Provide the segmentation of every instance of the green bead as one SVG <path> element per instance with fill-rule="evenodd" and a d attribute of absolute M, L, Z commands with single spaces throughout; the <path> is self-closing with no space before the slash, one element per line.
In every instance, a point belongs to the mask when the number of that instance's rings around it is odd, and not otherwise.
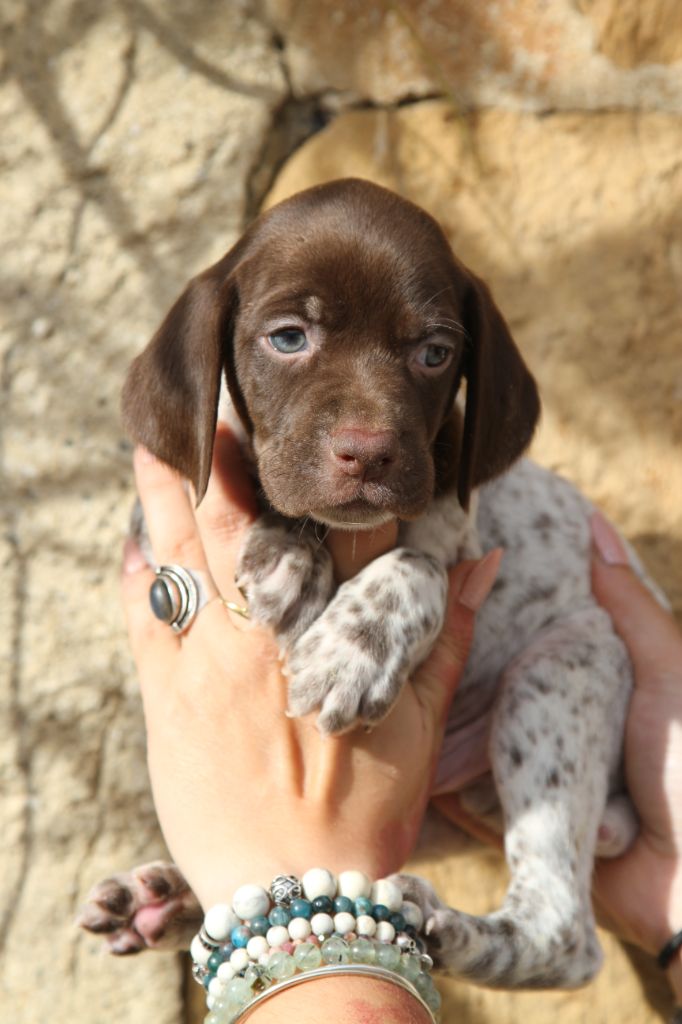
<path fill-rule="evenodd" d="M 226 998 L 229 1004 L 241 1006 L 252 999 L 253 995 L 250 983 L 244 978 L 238 976 L 228 982 L 226 990 Z"/>
<path fill-rule="evenodd" d="M 360 937 L 351 942 L 350 947 L 350 958 L 352 962 L 357 963 L 371 964 L 376 962 L 376 953 L 374 945 L 369 939 Z"/>
<path fill-rule="evenodd" d="M 376 953 L 376 960 L 377 964 L 390 970 L 397 970 L 401 960 L 401 954 L 399 948 L 391 944 L 379 942 L 375 942 L 374 946 Z"/>
<path fill-rule="evenodd" d="M 292 976 L 296 970 L 296 964 L 293 957 L 285 952 L 276 952 L 270 955 L 267 966 L 268 973 L 274 980 L 283 980 Z"/>
<path fill-rule="evenodd" d="M 318 946 L 312 943 L 307 942 L 303 942 L 294 949 L 293 957 L 297 968 L 302 971 L 310 970 L 319 967 L 322 961 L 322 955 Z"/>
<path fill-rule="evenodd" d="M 349 946 L 345 940 L 337 936 L 333 936 L 322 943 L 321 950 L 322 959 L 329 964 L 333 964 L 348 963 L 350 959 Z"/>
<path fill-rule="evenodd" d="M 399 971 L 408 981 L 415 983 L 421 972 L 421 964 L 419 958 L 413 954 L 403 954 L 399 961 Z"/>

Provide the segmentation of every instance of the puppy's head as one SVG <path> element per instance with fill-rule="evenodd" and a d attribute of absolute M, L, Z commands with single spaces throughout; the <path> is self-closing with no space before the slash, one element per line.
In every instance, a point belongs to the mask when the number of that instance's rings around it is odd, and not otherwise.
<path fill-rule="evenodd" d="M 250 438 L 263 490 L 272 507 L 290 517 L 308 516 L 338 526 L 371 526 L 394 517 L 410 520 L 423 512 L 434 494 L 454 489 L 466 507 L 471 489 L 502 472 L 525 450 L 540 412 L 535 385 L 485 285 L 456 260 L 441 229 L 431 217 L 411 203 L 369 182 L 349 179 L 305 190 L 261 216 L 226 256 L 190 282 L 143 353 L 133 362 L 124 387 L 124 422 L 131 436 L 192 481 L 199 499 L 205 494 L 210 469 L 221 377 L 224 371 L 232 400 Z M 453 402 L 463 376 L 468 384 L 463 424 Z"/>

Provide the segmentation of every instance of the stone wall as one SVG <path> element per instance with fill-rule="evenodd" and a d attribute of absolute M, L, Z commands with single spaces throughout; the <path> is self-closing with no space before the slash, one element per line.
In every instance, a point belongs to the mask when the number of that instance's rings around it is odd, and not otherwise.
<path fill-rule="evenodd" d="M 676 0 L 523 0 L 360 3 L 296 0 L 97 3 L 93 0 L 8 0 L 0 11 L 4 49 L 0 83 L 2 259 L 0 294 L 1 419 L 0 762 L 3 826 L 0 867 L 0 1015 L 8 1020 L 70 1024 L 184 1020 L 183 967 L 175 956 L 112 960 L 70 923 L 91 882 L 113 870 L 163 852 L 147 786 L 140 707 L 116 596 L 119 553 L 131 499 L 129 448 L 121 434 L 117 400 L 125 365 L 144 343 L 185 279 L 224 252 L 259 205 L 321 180 L 348 174 L 366 176 L 401 191 L 440 217 L 460 256 L 488 280 L 542 386 L 545 412 L 533 453 L 571 477 L 623 527 L 682 613 L 682 315 L 682 16 Z M 666 994 L 644 965 L 610 942 L 606 969 L 594 987 L 579 995 L 504 995 L 449 985 L 451 1019 L 514 1024 L 527 1016 L 568 1022 L 655 1021 Z M 505 876 L 499 860 L 440 827 L 426 842 L 418 862 L 459 905 L 481 910 L 498 898 Z"/>

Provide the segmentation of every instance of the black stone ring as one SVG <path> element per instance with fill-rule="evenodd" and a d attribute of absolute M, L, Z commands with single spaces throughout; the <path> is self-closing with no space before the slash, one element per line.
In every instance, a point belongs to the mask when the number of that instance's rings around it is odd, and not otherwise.
<path fill-rule="evenodd" d="M 180 634 L 187 630 L 198 613 L 216 594 L 210 594 L 202 578 L 205 574 L 194 571 L 190 571 L 179 565 L 165 565 L 156 568 L 156 579 L 150 587 L 150 603 L 153 613 L 157 618 L 171 627 L 175 633 Z"/>

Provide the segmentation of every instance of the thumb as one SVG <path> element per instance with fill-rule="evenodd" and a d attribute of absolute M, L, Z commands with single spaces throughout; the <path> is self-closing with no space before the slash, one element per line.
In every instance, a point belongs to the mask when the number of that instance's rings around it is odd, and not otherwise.
<path fill-rule="evenodd" d="M 678 667 L 682 643 L 674 619 L 658 602 L 633 571 L 623 542 L 611 524 L 597 512 L 592 518 L 592 532 L 596 551 L 592 561 L 592 587 L 596 598 L 611 616 L 617 631 L 626 644 L 634 666 L 638 689 L 649 686 L 657 688 L 660 681 L 670 674 L 672 667 Z"/>
<path fill-rule="evenodd" d="M 444 626 L 433 650 L 415 676 L 414 685 L 418 699 L 439 719 L 443 719 L 448 710 L 464 669 L 472 641 L 476 614 L 487 598 L 494 584 L 503 555 L 503 550 L 499 548 L 488 553 L 478 562 L 466 561 L 458 564 L 450 573 L 450 586 Z"/>

